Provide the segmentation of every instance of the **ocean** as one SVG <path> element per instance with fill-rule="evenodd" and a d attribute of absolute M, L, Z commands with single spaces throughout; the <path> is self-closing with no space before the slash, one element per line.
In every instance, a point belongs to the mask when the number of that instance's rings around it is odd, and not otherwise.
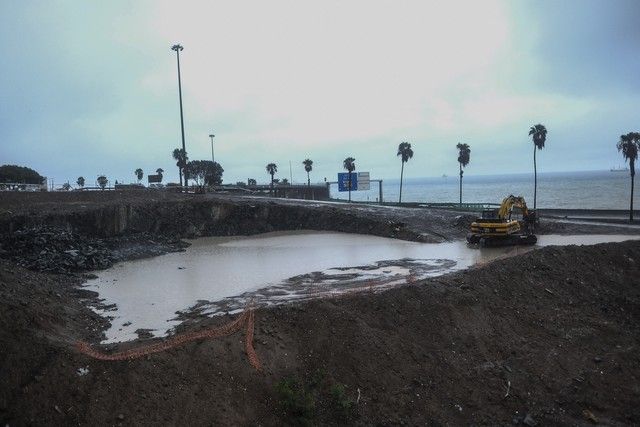
<path fill-rule="evenodd" d="M 538 173 L 537 208 L 596 209 L 628 209 L 631 183 L 629 172 L 588 171 L 586 172 L 556 172 Z M 510 194 L 524 196 L 528 204 L 533 208 L 534 178 L 533 173 L 475 176 L 471 174 L 465 175 L 463 181 L 463 203 L 500 203 L 502 199 Z M 404 180 L 402 198 L 402 202 L 429 202 L 433 203 L 448 202 L 459 202 L 459 180 L 457 175 L 448 177 L 410 178 Z M 398 202 L 400 178 L 383 180 L 383 201 L 388 202 Z M 352 191 L 352 200 L 361 201 L 378 201 L 378 182 L 371 182 L 371 191 Z M 348 192 L 338 192 L 337 185 L 331 185 L 331 198 L 348 199 Z M 634 197 L 634 208 L 640 208 L 640 190 L 636 189 Z"/>

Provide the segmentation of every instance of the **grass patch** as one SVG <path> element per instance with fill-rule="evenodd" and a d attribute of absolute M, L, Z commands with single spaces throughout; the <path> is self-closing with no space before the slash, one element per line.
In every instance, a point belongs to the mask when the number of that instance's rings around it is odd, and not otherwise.
<path fill-rule="evenodd" d="M 324 370 L 317 370 L 305 380 L 294 378 L 286 378 L 277 383 L 275 387 L 278 403 L 282 411 L 283 421 L 289 424 L 306 426 L 314 424 L 314 422 L 331 421 L 342 424 L 347 423 L 357 416 L 356 402 L 349 396 L 348 387 L 344 384 L 328 379 Z"/>
<path fill-rule="evenodd" d="M 276 384 L 275 388 L 279 403 L 288 420 L 294 424 L 306 426 L 311 424 L 315 416 L 315 400 L 313 396 L 302 383 L 292 378 L 286 378 Z"/>
<path fill-rule="evenodd" d="M 345 384 L 335 383 L 330 388 L 331 403 L 339 419 L 347 419 L 354 414 L 354 408 L 355 404 L 353 400 L 349 399 L 346 392 L 346 387 Z"/>

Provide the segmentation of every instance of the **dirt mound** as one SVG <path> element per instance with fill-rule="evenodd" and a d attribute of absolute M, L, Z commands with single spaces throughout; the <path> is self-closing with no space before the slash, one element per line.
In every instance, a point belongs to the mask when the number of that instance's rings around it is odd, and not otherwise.
<path fill-rule="evenodd" d="M 182 251 L 190 245 L 177 238 L 164 236 L 155 236 L 148 233 L 139 233 L 109 238 L 97 238 L 79 234 L 60 227 L 50 226 L 35 226 L 0 235 L 0 258 L 11 260 L 15 264 L 32 270 L 66 274 L 74 272 L 85 272 L 105 269 L 110 267 L 117 262 L 161 255 L 170 252 Z"/>
<path fill-rule="evenodd" d="M 101 240 L 83 237 L 64 229 L 57 227 L 40 226 L 28 228 L 5 235 L 0 242 L 0 256 L 12 260 L 18 265 L 38 271 L 49 271 L 59 273 L 67 273 L 73 271 L 81 271 L 105 269 L 113 265 L 113 258 L 110 251 Z"/>
<path fill-rule="evenodd" d="M 362 424 L 588 425 L 594 422 L 612 425 L 640 424 L 639 391 L 640 357 L 637 349 L 640 329 L 640 241 L 584 247 L 550 247 L 467 271 L 436 278 L 375 295 L 363 294 L 257 311 L 255 318 L 255 349 L 265 371 L 260 375 L 245 361 L 243 336 L 236 336 L 194 343 L 132 361 L 108 362 L 94 360 L 76 352 L 72 344 L 79 339 L 95 342 L 104 323 L 78 301 L 86 295 L 74 287 L 82 278 L 32 272 L 0 260 L 0 396 L 0 421 L 11 425 L 178 424 Z M 202 322 L 204 327 L 228 322 L 233 315 Z M 120 350 L 140 345 L 133 342 Z"/>

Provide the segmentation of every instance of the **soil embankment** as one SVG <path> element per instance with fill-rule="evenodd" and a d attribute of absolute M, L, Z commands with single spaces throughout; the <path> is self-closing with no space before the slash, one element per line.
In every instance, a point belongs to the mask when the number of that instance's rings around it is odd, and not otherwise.
<path fill-rule="evenodd" d="M 105 238 L 142 233 L 165 236 L 189 237 L 231 235 L 248 235 L 273 231 L 305 229 L 340 231 L 375 235 L 420 241 L 442 241 L 449 230 L 418 232 L 406 226 L 400 214 L 372 215 L 370 211 L 359 209 L 352 209 L 340 204 L 298 201 L 294 203 L 261 197 L 251 197 L 183 194 L 166 192 L 132 192 L 120 191 L 104 193 L 93 192 L 62 194 L 60 199 L 56 200 L 57 194 L 37 193 L 22 195 L 9 194 L 0 207 L 0 232 L 8 233 L 27 228 L 44 225 L 62 228 L 85 235 Z M 456 215 L 449 215 L 445 218 L 437 217 L 439 227 L 457 228 L 455 222 L 448 221 Z"/>
<path fill-rule="evenodd" d="M 87 271 L 111 267 L 116 262 L 183 250 L 186 244 L 179 239 L 206 236 L 248 235 L 285 230 L 324 230 L 368 234 L 417 241 L 438 242 L 463 232 L 452 213 L 447 216 L 433 215 L 438 222 L 437 231 L 408 226 L 402 215 L 385 211 L 381 214 L 373 214 L 365 209 L 352 209 L 340 204 L 298 202 L 292 203 L 259 197 L 249 197 L 184 194 L 154 191 L 63 193 L 7 193 L 0 205 L 0 256 L 32 269 L 61 273 Z"/>
<path fill-rule="evenodd" d="M 242 334 L 195 342 L 130 361 L 97 361 L 77 352 L 74 345 L 79 339 L 97 343 L 106 323 L 81 302 L 92 296 L 76 287 L 85 278 L 79 273 L 55 274 L 24 269 L 13 259 L 4 237 L 0 273 L 0 422 L 12 425 L 55 425 L 262 424 L 370 424 L 588 425 L 593 423 L 631 425 L 640 423 L 639 399 L 640 241 L 582 247 L 550 247 L 462 272 L 418 282 L 378 294 L 366 293 L 256 311 L 254 346 L 264 370 L 259 374 L 248 364 Z M 139 198 L 54 201 L 3 200 L 0 223 L 5 231 L 54 225 L 68 231 L 70 242 L 89 237 L 115 244 L 102 246 L 87 239 L 79 254 L 95 249 L 124 254 L 122 248 L 146 247 L 161 237 L 168 239 L 192 233 L 233 234 L 302 228 L 326 214 L 326 221 L 311 229 L 331 224 L 330 230 L 435 239 L 454 238 L 466 232 L 465 218 L 449 212 L 360 207 L 354 209 L 332 204 L 309 204 L 299 210 L 290 208 L 299 202 L 208 197 L 201 199 L 163 193 L 155 203 L 167 206 L 157 223 L 148 223 L 162 208 Z M 108 209 L 130 211 L 115 229 L 106 224 L 100 233 L 121 229 L 105 237 L 90 231 Z M 228 322 L 234 315 L 182 326 L 185 331 Z M 216 217 L 211 203 L 229 206 L 234 215 Z M 255 213 L 266 212 L 259 229 Z M 130 256 L 144 256 L 143 249 L 129 251 Z M 144 339 L 127 347 L 144 345 Z M 201 223 L 189 218 L 205 218 Z"/>
<path fill-rule="evenodd" d="M 78 339 L 96 340 L 103 322 L 83 306 L 73 285 L 81 279 L 28 271 L 4 261 L 0 263 L 1 364 L 0 420 L 11 425 L 126 424 L 264 424 L 299 423 L 414 424 L 433 423 L 466 424 L 590 424 L 590 418 L 611 426 L 640 423 L 639 398 L 640 357 L 637 349 L 640 323 L 639 242 L 584 247 L 546 248 L 468 271 L 425 281 L 375 295 L 364 294 L 257 311 L 254 344 L 265 371 L 259 374 L 248 364 L 241 335 L 192 343 L 133 361 L 111 362 L 96 361 L 76 352 L 72 344 Z M 227 322 L 227 318 L 207 321 L 211 323 Z"/>

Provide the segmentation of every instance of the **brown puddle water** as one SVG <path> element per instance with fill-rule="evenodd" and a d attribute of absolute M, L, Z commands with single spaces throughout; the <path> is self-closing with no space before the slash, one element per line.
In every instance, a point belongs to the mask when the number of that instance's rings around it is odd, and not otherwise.
<path fill-rule="evenodd" d="M 239 311 L 251 300 L 257 307 L 324 297 L 349 292 L 376 291 L 422 279 L 440 275 L 497 259 L 526 252 L 533 247 L 471 248 L 461 241 L 436 244 L 417 243 L 366 235 L 314 231 L 310 232 L 280 232 L 248 237 L 212 237 L 195 240 L 185 252 L 173 253 L 153 258 L 120 263 L 108 270 L 97 272 L 98 278 L 84 284 L 87 288 L 98 292 L 103 304 L 110 307 L 95 308 L 97 312 L 111 320 L 112 326 L 106 333 L 105 343 L 126 341 L 138 338 L 137 330 L 145 330 L 156 336 L 164 336 L 187 317 Z M 615 235 L 596 235 L 574 236 L 547 235 L 539 237 L 538 247 L 551 245 L 590 244 L 628 240 L 638 237 Z"/>

